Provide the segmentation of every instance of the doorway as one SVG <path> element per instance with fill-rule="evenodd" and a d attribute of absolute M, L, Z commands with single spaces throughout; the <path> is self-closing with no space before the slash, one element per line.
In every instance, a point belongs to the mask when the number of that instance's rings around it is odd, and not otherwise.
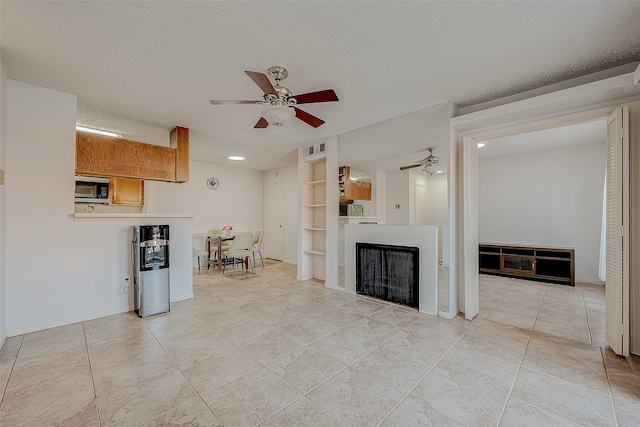
<path fill-rule="evenodd" d="M 478 268 L 471 268 L 477 261 L 478 233 L 474 236 L 468 232 L 466 225 L 468 217 L 477 219 L 479 211 L 477 201 L 478 194 L 477 189 L 478 176 L 477 167 L 477 157 L 469 156 L 468 152 L 470 147 L 477 153 L 476 145 L 478 141 L 486 141 L 507 136 L 513 136 L 532 131 L 542 131 L 554 128 L 559 128 L 565 125 L 574 125 L 600 119 L 606 118 L 614 111 L 613 107 L 561 117 L 553 119 L 511 126 L 484 132 L 471 132 L 467 135 L 462 136 L 462 145 L 464 150 L 462 158 L 463 162 L 463 181 L 462 185 L 464 204 L 462 211 L 465 224 L 461 238 L 464 243 L 462 250 L 464 252 L 463 261 L 460 271 L 463 281 L 463 291 L 460 296 L 460 305 L 466 309 L 465 318 L 474 317 L 480 308 L 477 304 L 478 294 Z M 599 295 L 604 298 L 603 287 L 592 289 L 573 289 L 554 286 L 548 292 L 544 284 L 537 287 L 532 287 L 533 293 L 539 292 L 540 303 L 538 307 L 528 307 L 534 316 L 533 323 L 537 322 L 541 313 L 545 294 L 555 295 L 559 298 L 567 297 L 571 293 L 577 293 L 583 302 L 588 298 L 582 295 L 595 291 L 589 298 Z M 600 308 L 601 312 L 595 314 L 594 327 L 602 338 L 604 334 L 604 324 L 605 314 L 601 303 Z M 515 282 L 507 283 L 496 280 L 491 286 L 493 291 L 503 290 L 500 286 L 512 286 Z M 606 124 L 605 131 L 608 140 L 610 140 L 610 125 Z M 607 149 L 607 164 L 611 165 L 610 149 Z M 602 185 L 595 185 L 601 189 L 597 192 L 602 202 Z M 569 174 L 561 179 L 577 179 Z M 607 295 L 612 287 L 607 280 Z M 542 173 L 537 175 L 543 178 L 544 168 L 540 168 Z M 506 293 L 500 297 L 508 300 L 509 298 Z M 470 158 L 475 163 L 470 167 Z M 622 308 L 622 297 L 618 303 Z M 587 337 L 586 343 L 594 339 Z M 596 210 L 602 211 L 602 204 Z M 549 301 L 547 305 L 552 306 L 553 301 Z M 603 171 L 600 171 L 600 177 L 604 175 Z M 553 184 L 547 183 L 547 189 Z M 610 311 L 608 302 L 606 311 Z M 601 342 L 594 342 L 594 344 L 604 344 Z M 475 190 L 473 186 L 474 181 L 476 185 Z M 587 329 L 589 320 L 587 315 Z M 628 188 L 626 188 L 627 196 L 628 198 Z M 576 156 L 575 161 L 580 161 Z M 486 311 L 486 306 L 481 309 Z M 529 325 L 532 330 L 534 325 Z M 527 187 L 522 191 L 528 191 Z M 579 215 L 578 211 L 573 215 Z M 597 229 L 597 225 L 591 228 Z M 597 266 L 599 262 L 593 262 Z M 523 314 L 520 310 L 517 314 Z M 605 163 L 603 158 L 600 162 Z M 579 339 L 580 342 L 586 339 Z M 596 244 L 592 246 L 600 247 Z"/>
<path fill-rule="evenodd" d="M 263 240 L 265 257 L 271 259 L 282 261 L 284 257 L 284 231 L 283 227 L 284 215 L 284 191 L 282 182 L 276 182 L 264 186 L 264 233 Z"/>

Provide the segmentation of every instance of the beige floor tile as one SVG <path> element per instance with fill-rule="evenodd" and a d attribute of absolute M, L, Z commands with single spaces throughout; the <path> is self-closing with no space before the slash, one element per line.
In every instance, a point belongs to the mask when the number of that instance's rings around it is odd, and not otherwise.
<path fill-rule="evenodd" d="M 398 326 L 371 318 L 365 318 L 350 324 L 343 329 L 345 331 L 365 338 L 367 341 L 381 343 L 402 330 L 402 328 Z"/>
<path fill-rule="evenodd" d="M 629 400 L 620 398 L 614 395 L 614 405 L 616 413 L 617 422 L 619 427 L 636 427 L 640 425 L 640 400 Z"/>
<path fill-rule="evenodd" d="M 294 336 L 305 343 L 309 343 L 335 332 L 340 328 L 322 320 L 312 317 L 308 317 L 289 324 L 284 327 L 289 334 Z"/>
<path fill-rule="evenodd" d="M 93 384 L 90 371 L 85 369 L 62 377 L 38 383 L 6 393 L 0 407 L 0 425 L 15 426 L 41 418 L 50 416 L 67 409 L 76 407 L 93 399 L 94 395 Z"/>
<path fill-rule="evenodd" d="M 157 340 L 152 333 L 146 329 L 138 332 L 134 332 L 126 335 L 91 343 L 87 339 L 87 346 L 89 353 L 89 357 L 91 365 L 96 365 L 120 359 L 129 354 L 144 351 L 161 351 L 161 347 Z"/>
<path fill-rule="evenodd" d="M 372 342 L 358 335 L 341 330 L 327 336 L 318 340 L 313 343 L 313 347 L 323 352 L 331 354 L 338 359 L 342 361 L 346 364 L 349 364 L 372 350 L 380 344 L 379 342 Z"/>
<path fill-rule="evenodd" d="M 416 309 L 400 306 L 394 304 L 374 313 L 371 318 L 391 324 L 401 328 L 405 328 L 419 320 L 422 316 L 418 310 Z"/>
<path fill-rule="evenodd" d="M 214 330 L 205 331 L 173 338 L 170 340 L 161 339 L 162 348 L 167 352 L 175 364 L 181 369 L 186 369 L 212 356 L 221 355 L 236 348 L 230 341 Z"/>
<path fill-rule="evenodd" d="M 347 366 L 345 362 L 337 358 L 332 354 L 318 349 L 312 345 L 307 345 L 267 364 L 266 367 L 272 372 L 277 375 L 290 385 L 301 392 L 306 393 L 326 380 Z"/>
<path fill-rule="evenodd" d="M 251 316 L 240 309 L 233 307 L 211 312 L 200 312 L 194 313 L 196 317 L 211 327 L 216 328 L 228 324 L 234 323 L 238 321 L 247 319 Z"/>
<path fill-rule="evenodd" d="M 238 307 L 244 304 L 261 299 L 259 295 L 249 292 L 238 289 L 235 293 L 228 295 L 220 296 L 219 299 L 235 307 Z"/>
<path fill-rule="evenodd" d="M 335 292 L 327 293 L 320 296 L 317 298 L 336 306 L 352 302 L 358 298 L 356 295 L 350 293 L 344 292 Z"/>
<path fill-rule="evenodd" d="M 117 392 L 97 397 L 99 411 L 103 427 L 110 426 L 124 426 L 139 425 L 157 417 L 162 414 L 196 397 L 196 393 L 178 369 L 172 369 L 144 379 L 129 387 L 119 388 Z"/>
<path fill-rule="evenodd" d="M 463 427 L 463 425 L 444 415 L 436 411 L 427 409 L 424 404 L 410 397 L 406 397 L 380 425 L 382 427 L 420 427 L 424 426 L 443 427 Z"/>
<path fill-rule="evenodd" d="M 182 371 L 185 376 L 198 393 L 203 394 L 240 377 L 260 367 L 262 365 L 246 353 L 236 348 L 227 352 L 200 360 Z"/>
<path fill-rule="evenodd" d="M 365 317 L 365 316 L 345 308 L 346 303 L 337 307 L 327 308 L 311 314 L 311 316 L 317 318 L 337 327 L 342 328 Z M 353 304 L 352 302 L 347 304 Z"/>
<path fill-rule="evenodd" d="M 534 332 L 528 345 L 522 365 L 525 368 L 556 377 L 607 394 L 609 389 L 607 378 L 603 368 L 604 364 L 599 347 Z"/>
<path fill-rule="evenodd" d="M 591 343 L 591 341 L 586 319 L 585 319 L 580 322 L 576 321 L 570 325 L 564 325 L 559 323 L 555 323 L 542 320 L 537 320 L 534 329 L 537 332 L 545 333 L 551 335 L 573 340 L 589 344 Z"/>
<path fill-rule="evenodd" d="M 288 307 L 288 308 L 278 310 L 258 315 L 256 317 L 262 321 L 271 325 L 280 327 L 285 326 L 289 324 L 303 319 L 309 316 L 302 310 L 295 308 Z M 342 327 L 343 325 L 339 326 Z"/>
<path fill-rule="evenodd" d="M 474 321 L 468 321 L 461 317 L 457 316 L 451 319 L 446 319 L 442 317 L 427 315 L 423 315 L 420 319 L 408 327 L 407 330 L 416 332 L 430 336 L 437 337 L 441 337 L 447 339 L 458 339 L 472 327 Z"/>
<path fill-rule="evenodd" d="M 482 352 L 486 354 L 491 354 L 509 361 L 519 363 L 523 355 L 530 336 L 530 331 L 526 330 L 510 325 L 483 319 L 479 319 L 474 325 L 460 340 L 457 345 L 465 348 Z"/>
<path fill-rule="evenodd" d="M 23 342 L 20 348 L 20 356 L 24 357 L 29 356 L 44 355 L 56 352 L 78 351 L 79 352 L 86 348 L 86 341 L 83 333 L 73 332 L 75 333 L 67 333 L 54 336 L 42 337 L 38 339 L 34 339 L 27 342 Z"/>
<path fill-rule="evenodd" d="M 261 368 L 203 395 L 203 399 L 222 423 L 226 427 L 257 425 L 299 398 L 301 394 L 293 389 L 277 376 L 265 368 Z"/>
<path fill-rule="evenodd" d="M 49 380 L 67 375 L 76 371 L 85 370 L 89 369 L 89 361 L 86 349 L 81 349 L 73 348 L 68 351 L 61 351 L 32 353 L 26 356 L 19 354 L 13 367 L 6 391 L 10 391 L 40 382 Z"/>
<path fill-rule="evenodd" d="M 238 348 L 246 352 L 259 362 L 265 364 L 278 358 L 305 345 L 303 341 L 285 332 L 284 328 L 280 329 L 275 329 L 259 336 L 249 339 L 238 344 Z"/>
<path fill-rule="evenodd" d="M 456 338 L 438 337 L 434 337 L 426 335 L 413 331 L 401 331 L 380 346 L 383 348 L 388 348 L 414 358 L 428 364 L 434 364 L 438 362 L 453 345 L 456 341 Z"/>
<path fill-rule="evenodd" d="M 384 302 L 367 298 L 359 298 L 354 301 L 344 304 L 340 306 L 342 309 L 350 311 L 358 314 L 364 316 L 370 316 L 374 313 L 387 307 L 390 304 Z"/>
<path fill-rule="evenodd" d="M 502 410 L 507 399 L 508 394 L 474 381 L 474 377 L 470 378 L 456 370 L 449 371 L 436 366 L 408 396 L 420 404 L 425 417 L 431 419 L 450 418 L 466 426 L 493 426 L 497 425 Z"/>
<path fill-rule="evenodd" d="M 249 318 L 237 322 L 221 326 L 215 329 L 216 331 L 233 343 L 237 344 L 274 330 L 274 327 L 256 318 Z"/>
<path fill-rule="evenodd" d="M 167 427 L 178 426 L 201 427 L 212 427 L 221 426 L 221 424 L 199 396 L 181 405 L 142 425 L 141 427 Z"/>
<path fill-rule="evenodd" d="M 392 351 L 383 349 L 377 349 L 349 366 L 330 379 L 307 394 L 308 398 L 326 412 L 333 413 L 338 420 L 345 426 L 360 426 L 377 425 L 418 382 L 428 371 L 431 367 L 412 358 L 400 356 Z"/>
<path fill-rule="evenodd" d="M 536 306 L 525 306 L 512 302 L 501 302 L 496 305 L 491 312 L 510 314 L 517 315 L 523 317 L 535 319 L 540 309 Z"/>
<path fill-rule="evenodd" d="M 161 349 L 154 351 L 142 351 L 125 355 L 118 359 L 113 359 L 104 363 L 91 366 L 96 394 L 98 396 L 103 396 L 110 393 L 116 393 L 118 388 L 134 386 L 141 381 L 147 378 L 156 376 L 175 368 L 174 364 L 167 354 Z"/>
<path fill-rule="evenodd" d="M 520 360 L 514 358 L 510 359 L 506 359 L 496 354 L 492 351 L 488 353 L 485 349 L 479 350 L 474 350 L 456 345 L 451 349 L 437 365 L 438 368 L 461 375 L 479 385 L 484 385 L 487 389 L 490 388 L 501 391 L 506 396 L 510 389 L 519 366 Z"/>
<path fill-rule="evenodd" d="M 285 296 L 280 296 L 278 297 L 274 297 L 258 299 L 239 306 L 238 307 L 241 311 L 255 317 L 267 313 L 284 310 L 288 308 L 290 304 L 285 298 Z"/>
<path fill-rule="evenodd" d="M 511 397 L 508 402 L 499 426 L 510 427 L 514 426 L 525 427 L 555 426 L 578 427 L 581 425 L 559 415 L 537 407 L 518 399 Z"/>
<path fill-rule="evenodd" d="M 50 427 L 67 426 L 72 427 L 76 426 L 81 427 L 100 427 L 96 401 L 92 400 L 76 407 L 71 407 L 57 413 L 49 415 L 34 421 L 27 423 L 21 427 Z"/>
<path fill-rule="evenodd" d="M 493 321 L 507 324 L 524 329 L 528 330 L 533 329 L 535 321 L 535 317 L 525 317 L 514 314 L 503 312 L 498 312 L 494 310 L 489 315 L 486 319 Z"/>
<path fill-rule="evenodd" d="M 615 426 L 615 420 L 610 396 L 551 376 L 531 371 L 525 368 L 520 368 L 511 396 L 516 398 L 579 424 L 591 426 Z"/>
<path fill-rule="evenodd" d="M 24 335 L 23 344 L 24 345 L 30 344 L 36 342 L 40 342 L 44 340 L 54 340 L 67 335 L 84 336 L 84 330 L 81 322 L 73 324 L 47 329 L 27 334 Z"/>
<path fill-rule="evenodd" d="M 285 426 L 290 427 L 343 427 L 331 414 L 321 410 L 308 399 L 304 397 L 302 397 L 274 415 L 259 425 L 262 427 L 281 427 Z"/>

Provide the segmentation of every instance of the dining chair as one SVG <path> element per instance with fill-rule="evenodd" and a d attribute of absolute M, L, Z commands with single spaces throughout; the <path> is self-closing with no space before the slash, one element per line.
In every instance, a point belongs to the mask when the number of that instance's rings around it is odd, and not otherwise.
<path fill-rule="evenodd" d="M 263 257 L 261 253 L 262 247 L 262 240 L 264 231 L 263 230 L 253 231 L 254 241 L 251 250 L 253 258 L 253 263 L 255 267 L 255 252 L 259 253 L 261 259 L 262 265 L 263 268 L 264 266 L 264 262 Z"/>
<path fill-rule="evenodd" d="M 252 273 L 254 272 L 250 257 L 254 239 L 252 232 L 242 232 L 237 235 L 232 242 L 229 248 L 224 255 L 223 268 L 223 273 L 224 275 L 225 268 L 228 263 L 233 263 L 233 276 L 235 277 L 236 262 L 241 262 L 243 270 L 244 268 L 245 259 L 248 258 Z"/>
<path fill-rule="evenodd" d="M 196 258 L 197 258 L 198 266 L 198 271 L 200 271 L 201 264 L 200 259 L 200 257 L 204 257 L 206 258 L 208 254 L 208 250 L 204 249 L 199 250 L 194 247 L 193 248 L 193 257 Z"/>
<path fill-rule="evenodd" d="M 208 232 L 208 236 L 211 237 L 221 237 L 225 236 L 224 231 L 215 229 L 213 230 L 209 230 Z M 222 244 L 221 249 L 223 253 L 227 250 L 228 250 L 230 246 L 230 242 L 223 241 Z M 216 261 L 218 256 L 222 256 L 222 254 L 218 255 L 217 246 L 216 249 L 211 251 L 214 252 L 215 259 Z"/>

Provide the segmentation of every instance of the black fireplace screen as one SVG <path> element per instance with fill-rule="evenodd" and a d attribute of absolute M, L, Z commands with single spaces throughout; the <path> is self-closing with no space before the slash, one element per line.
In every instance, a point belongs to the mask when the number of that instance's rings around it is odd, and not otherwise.
<path fill-rule="evenodd" d="M 419 301 L 418 297 L 419 285 L 419 249 L 415 247 L 362 243 L 356 243 L 356 293 L 371 296 L 385 300 L 418 308 Z"/>

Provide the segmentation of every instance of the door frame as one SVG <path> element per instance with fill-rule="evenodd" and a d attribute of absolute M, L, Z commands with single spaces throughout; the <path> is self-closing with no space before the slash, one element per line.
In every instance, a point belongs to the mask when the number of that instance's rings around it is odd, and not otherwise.
<path fill-rule="evenodd" d="M 463 211 L 463 196 L 468 191 L 464 168 L 462 161 L 462 153 L 464 149 L 463 141 L 479 141 L 521 134 L 577 124 L 595 120 L 606 119 L 616 108 L 630 104 L 628 103 L 618 104 L 575 113 L 559 112 L 543 118 L 535 116 L 523 121 L 504 123 L 485 128 L 481 128 L 460 132 L 455 132 L 455 127 L 452 127 L 453 137 L 459 154 L 457 160 L 459 167 L 457 178 L 459 183 L 458 194 L 458 204 L 457 209 L 459 213 L 457 225 L 457 236 L 455 242 L 456 249 L 451 249 L 461 261 L 457 266 L 458 283 L 450 286 L 457 285 L 458 295 L 458 305 L 463 311 L 465 306 L 465 291 L 467 284 L 473 287 L 469 296 L 478 298 L 478 283 L 477 272 L 475 278 L 470 279 L 472 283 L 465 283 L 465 271 L 469 271 L 471 261 L 464 256 L 466 238 L 463 215 L 468 213 Z"/>
<path fill-rule="evenodd" d="M 282 234 L 282 246 L 281 250 L 282 254 L 282 259 L 270 258 L 279 261 L 283 261 L 285 253 L 284 248 L 285 243 L 284 240 L 284 195 L 285 197 L 284 188 L 284 182 L 280 181 L 276 181 L 264 184 L 263 191 L 263 201 L 264 199 L 263 213 L 267 211 L 266 205 L 269 201 L 267 197 L 267 188 L 271 186 L 277 186 L 280 188 L 281 192 L 282 205 L 281 209 L 282 213 L 281 224 L 279 224 L 280 233 Z M 264 222 L 264 226 L 265 232 L 267 228 L 266 217 Z M 263 254 L 265 258 L 268 258 L 266 250 Z M 264 246 L 264 240 L 263 243 Z"/>

